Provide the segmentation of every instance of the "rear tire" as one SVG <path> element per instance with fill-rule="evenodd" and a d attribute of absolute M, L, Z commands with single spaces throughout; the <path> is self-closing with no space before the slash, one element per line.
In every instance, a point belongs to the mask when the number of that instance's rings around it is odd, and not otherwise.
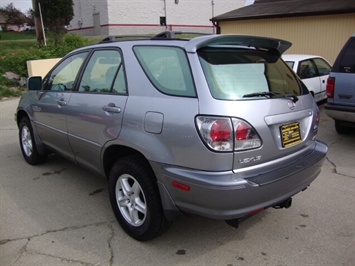
<path fill-rule="evenodd" d="M 33 133 L 32 125 L 27 117 L 23 117 L 25 118 L 22 118 L 19 124 L 19 140 L 21 148 L 22 153 L 24 158 L 29 164 L 34 165 L 39 164 L 45 162 L 47 158 L 47 154 L 40 154 L 37 149 Z"/>
<path fill-rule="evenodd" d="M 129 235 L 135 239 L 141 241 L 145 241 L 153 239 L 163 233 L 168 227 L 168 223 L 164 215 L 156 179 L 152 170 L 142 159 L 132 156 L 119 159 L 112 168 L 109 177 L 109 195 L 112 208 L 117 219 L 123 230 Z"/>
<path fill-rule="evenodd" d="M 341 121 L 335 120 L 335 128 L 337 132 L 337 133 L 347 135 L 345 134 L 350 134 L 351 130 L 351 128 L 347 127 L 343 125 L 342 125 Z"/>

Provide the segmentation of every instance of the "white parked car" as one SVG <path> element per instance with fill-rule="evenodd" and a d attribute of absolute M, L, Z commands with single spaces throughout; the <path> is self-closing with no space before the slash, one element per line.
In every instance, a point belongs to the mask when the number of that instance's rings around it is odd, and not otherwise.
<path fill-rule="evenodd" d="M 309 90 L 313 95 L 316 102 L 317 102 L 327 99 L 326 93 L 326 89 L 327 79 L 332 66 L 330 64 L 327 60 L 320 56 L 313 55 L 291 54 L 284 54 L 282 57 L 285 62 L 295 71 L 302 80 Z"/>

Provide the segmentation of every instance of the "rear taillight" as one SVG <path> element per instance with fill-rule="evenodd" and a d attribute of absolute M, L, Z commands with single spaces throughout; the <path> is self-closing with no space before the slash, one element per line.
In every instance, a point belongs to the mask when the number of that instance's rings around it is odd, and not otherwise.
<path fill-rule="evenodd" d="M 220 117 L 200 116 L 196 118 L 196 124 L 201 137 L 204 143 L 210 148 L 216 151 L 236 151 L 257 148 L 261 146 L 261 140 L 259 136 L 249 123 L 236 118 Z"/>
<path fill-rule="evenodd" d="M 327 82 L 326 88 L 326 92 L 327 98 L 334 98 L 334 90 L 335 78 L 333 77 L 328 77 Z"/>
<path fill-rule="evenodd" d="M 257 148 L 261 146 L 261 140 L 257 133 L 256 132 L 249 123 L 246 122 L 236 118 L 232 118 L 234 130 L 235 132 L 235 143 L 234 148 L 236 151 L 240 150 L 244 150 Z"/>
<path fill-rule="evenodd" d="M 320 112 L 318 106 L 317 107 L 317 112 L 315 116 L 314 115 L 314 120 L 313 129 L 316 133 L 317 131 L 319 126 L 320 116 Z"/>
<path fill-rule="evenodd" d="M 196 122 L 198 130 L 202 139 L 207 146 L 212 149 L 218 151 L 233 151 L 233 130 L 230 118 L 208 117 L 204 116 L 196 117 Z"/>
<path fill-rule="evenodd" d="M 211 124 L 210 131 L 210 137 L 212 141 L 217 142 L 229 141 L 231 133 L 231 130 L 230 123 L 227 122 L 229 121 L 223 120 L 217 120 Z"/>

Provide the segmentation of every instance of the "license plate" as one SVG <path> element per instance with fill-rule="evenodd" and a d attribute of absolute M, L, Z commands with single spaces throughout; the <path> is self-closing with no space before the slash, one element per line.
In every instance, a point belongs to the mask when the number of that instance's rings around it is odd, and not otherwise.
<path fill-rule="evenodd" d="M 287 147 L 295 144 L 301 142 L 300 126 L 298 122 L 293 122 L 293 123 L 282 125 L 280 128 L 281 135 L 282 147 Z"/>

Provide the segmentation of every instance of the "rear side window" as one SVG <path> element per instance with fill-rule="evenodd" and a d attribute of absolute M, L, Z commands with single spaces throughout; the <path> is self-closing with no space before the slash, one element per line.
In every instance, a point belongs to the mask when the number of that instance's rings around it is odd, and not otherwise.
<path fill-rule="evenodd" d="M 319 76 L 328 75 L 330 73 L 331 67 L 327 62 L 320 58 L 314 58 L 313 60 L 317 68 Z"/>
<path fill-rule="evenodd" d="M 176 47 L 152 46 L 135 46 L 134 51 L 144 71 L 149 79 L 157 89 L 163 93 L 176 96 L 182 96 L 195 97 L 196 95 L 195 89 L 190 69 L 185 52 L 181 49 Z"/>
<path fill-rule="evenodd" d="M 245 98 L 245 95 L 262 92 L 271 92 L 281 94 L 301 95 L 302 90 L 294 74 L 284 63 L 278 56 L 272 55 L 266 52 L 246 49 L 222 48 L 214 48 L 210 47 L 199 50 L 198 53 L 202 67 L 212 95 L 215 99 L 230 100 L 237 100 Z"/>

